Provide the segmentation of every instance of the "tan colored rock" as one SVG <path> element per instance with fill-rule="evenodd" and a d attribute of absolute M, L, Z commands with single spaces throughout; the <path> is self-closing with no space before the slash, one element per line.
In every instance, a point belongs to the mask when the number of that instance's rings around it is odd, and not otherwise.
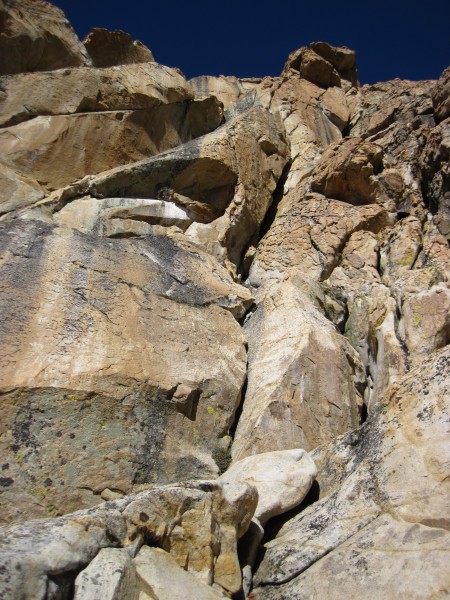
<path fill-rule="evenodd" d="M 386 395 L 381 408 L 360 430 L 343 437 L 334 444 L 313 455 L 319 467 L 318 480 L 322 499 L 284 525 L 274 540 L 268 543 L 263 561 L 257 573 L 253 598 L 287 598 L 316 595 L 324 599 L 361 598 L 369 593 L 375 598 L 430 598 L 439 596 L 450 584 L 446 563 L 450 552 L 448 486 L 448 445 L 446 441 L 446 421 L 448 417 L 449 381 L 449 352 L 448 348 L 429 357 L 408 374 Z"/>
<path fill-rule="evenodd" d="M 51 72 L 22 74 L 2 77 L 0 82 L 3 93 L 0 104 L 0 126 L 12 125 L 39 115 L 64 115 L 76 113 L 98 111 L 147 109 L 164 104 L 192 99 L 193 93 L 183 76 L 177 70 L 155 63 L 141 63 L 124 65 L 102 69 L 82 67 Z"/>
<path fill-rule="evenodd" d="M 228 598 L 224 594 L 201 582 L 179 565 L 171 555 L 161 549 L 144 546 L 133 561 L 140 581 L 140 586 L 149 597 L 158 600 L 184 600 L 188 598 L 199 600 L 213 600 L 219 598 Z"/>
<path fill-rule="evenodd" d="M 403 274 L 413 268 L 419 254 L 422 244 L 422 227 L 420 221 L 413 217 L 408 217 L 397 222 L 387 234 L 380 252 L 380 267 L 384 282 L 388 285 L 393 285 L 398 278 Z"/>
<path fill-rule="evenodd" d="M 94 573 L 106 578 L 100 589 L 100 593 L 112 587 L 121 592 L 119 597 L 123 600 L 127 586 L 133 588 L 133 566 L 142 572 L 142 561 L 131 564 L 125 553 L 133 558 L 145 540 L 151 540 L 152 545 L 166 550 L 181 568 L 189 572 L 190 587 L 194 586 L 190 575 L 209 585 L 214 584 L 218 590 L 216 596 L 220 597 L 222 590 L 229 594 L 240 592 L 241 576 L 236 550 L 238 533 L 245 532 L 257 503 L 257 490 L 248 484 L 221 484 L 210 481 L 193 481 L 169 486 L 156 487 L 94 508 L 55 519 L 47 519 L 1 528 L 0 557 L 2 568 L 0 575 L 0 593 L 5 600 L 44 597 L 49 591 L 56 597 L 72 586 L 76 573 L 88 566 L 87 573 L 79 575 L 76 584 L 78 596 L 94 583 L 90 576 Z M 104 565 L 102 573 L 98 571 L 99 563 Z M 228 568 L 227 574 L 222 571 L 225 564 Z M 171 572 L 176 569 L 170 561 Z"/>
<path fill-rule="evenodd" d="M 386 210 L 377 204 L 362 206 L 353 206 L 345 202 L 325 198 L 323 195 L 307 193 L 300 187 L 288 193 L 278 207 L 277 215 L 271 228 L 259 244 L 257 254 L 250 270 L 249 283 L 257 289 L 268 279 L 284 279 L 288 270 L 318 281 L 328 278 L 337 264 L 337 255 L 354 232 L 364 228 L 377 234 L 389 221 Z"/>
<path fill-rule="evenodd" d="M 284 67 L 283 74 L 287 75 L 291 72 L 298 72 L 301 77 L 323 88 L 334 86 L 340 86 L 341 80 L 337 71 L 327 60 L 310 49 L 302 47 L 290 54 Z"/>
<path fill-rule="evenodd" d="M 338 47 L 331 46 L 325 42 L 314 42 L 310 44 L 311 49 L 317 54 L 329 62 L 339 73 L 341 77 L 350 81 L 353 85 L 357 85 L 356 52 L 344 46 Z"/>
<path fill-rule="evenodd" d="M 92 61 L 93 66 L 102 68 L 119 65 L 137 63 L 154 62 L 154 58 L 150 50 L 141 42 L 133 39 L 130 34 L 123 31 L 112 31 L 102 28 L 94 28 L 86 37 L 83 41 L 83 43 Z"/>
<path fill-rule="evenodd" d="M 351 135 L 364 138 L 371 143 L 375 143 L 383 148 L 383 171 L 377 176 L 385 197 L 384 203 L 392 213 L 396 213 L 401 217 L 408 215 L 414 216 L 422 221 L 427 217 L 427 210 L 422 196 L 423 178 L 419 165 L 424 142 L 424 137 L 435 124 L 432 112 L 431 90 L 433 82 L 423 81 L 415 82 L 396 80 L 379 83 L 372 86 L 364 86 L 354 94 L 347 93 L 347 100 L 352 103 Z M 389 175 L 395 172 L 396 181 Z M 385 180 L 388 173 L 390 181 Z"/>
<path fill-rule="evenodd" d="M 38 0 L 7 0 L 0 3 L 0 20 L 2 24 L 2 29 L 0 35 L 0 74 L 11 74 L 30 71 L 47 71 L 69 67 L 81 66 L 90 64 L 90 60 L 86 51 L 60 9 L 49 2 Z"/>
<path fill-rule="evenodd" d="M 32 177 L 44 185 L 53 189 L 62 187 L 89 174 L 95 174 L 122 165 L 144 159 L 179 145 L 216 129 L 222 123 L 223 113 L 218 102 L 213 97 L 201 101 L 189 102 L 178 102 L 137 111 L 120 111 L 88 112 L 80 114 L 51 116 L 41 116 L 8 128 L 0 129 L 0 152 L 5 162 L 23 175 Z"/>
<path fill-rule="evenodd" d="M 76 578 L 74 588 L 74 600 L 125 600 L 136 598 L 138 590 L 136 571 L 132 558 L 125 548 L 102 548 L 100 551 L 84 570 L 80 572 Z"/>
<path fill-rule="evenodd" d="M 180 567 L 186 570 L 204 583 L 210 585 L 215 584 L 230 594 L 239 592 L 242 580 L 237 553 L 237 539 L 246 532 L 257 504 L 258 497 L 257 490 L 252 485 L 244 483 L 224 483 L 209 481 L 194 481 L 155 489 L 151 505 L 143 495 L 128 505 L 123 514 L 139 530 L 147 531 L 153 544 L 170 553 Z"/>
<path fill-rule="evenodd" d="M 232 424 L 246 373 L 246 356 L 242 331 L 232 314 L 242 315 L 252 299 L 248 291 L 232 281 L 226 270 L 211 257 L 184 240 L 153 234 L 141 239 L 116 240 L 87 236 L 69 228 L 56 228 L 38 221 L 20 220 L 2 227 L 2 309 L 9 317 L 2 319 L 1 390 L 2 416 L 1 441 L 5 483 L 1 497 L 3 520 L 62 513 L 100 503 L 104 488 L 124 493 L 131 491 L 135 484 L 171 481 L 219 474 L 214 457 Z"/>
<path fill-rule="evenodd" d="M 433 220 L 437 226 L 441 234 L 450 240 L 450 119 L 447 119 L 441 123 L 430 131 L 428 137 L 427 141 L 420 158 L 420 164 L 424 179 L 423 181 L 426 192 L 429 208 L 433 215 Z"/>
<path fill-rule="evenodd" d="M 400 322 L 400 334 L 408 349 L 414 356 L 421 355 L 427 355 L 432 351 L 443 347 L 450 342 L 450 289 L 447 284 L 441 283 L 433 286 L 428 290 L 423 290 L 414 294 L 408 294 L 402 305 L 402 318 Z"/>
<path fill-rule="evenodd" d="M 188 81 L 194 90 L 197 98 L 202 98 L 211 96 L 215 96 L 223 105 L 226 110 L 231 108 L 247 96 L 254 92 L 257 87 L 260 80 L 246 79 L 241 79 L 230 76 L 199 76 Z"/>
<path fill-rule="evenodd" d="M 442 73 L 432 90 L 432 96 L 433 104 L 437 117 L 442 120 L 450 116 L 450 65 Z"/>
<path fill-rule="evenodd" d="M 235 270 L 250 240 L 256 236 L 272 201 L 272 196 L 287 159 L 287 149 L 285 139 L 279 124 L 269 112 L 258 106 L 237 116 L 212 133 L 158 156 L 109 171 L 82 181 L 49 197 L 47 202 L 59 208 L 70 199 L 87 195 L 100 198 L 133 197 L 174 202 L 184 208 L 194 223 L 185 231 L 188 239 L 199 245 Z"/>
<path fill-rule="evenodd" d="M 303 449 L 294 449 L 269 452 L 250 456 L 236 462 L 223 474 L 218 479 L 222 482 L 246 482 L 255 486 L 258 491 L 258 503 L 254 516 L 263 525 L 271 518 L 288 511 L 301 503 L 308 492 L 315 478 L 317 472 L 313 461 Z"/>
<path fill-rule="evenodd" d="M 315 169 L 312 181 L 312 191 L 323 193 L 326 197 L 337 199 L 358 205 L 374 202 L 378 199 L 379 193 L 378 182 L 375 176 L 381 165 L 383 150 L 379 145 L 365 142 L 358 138 L 349 138 L 340 143 L 332 145 L 324 152 Z"/>
<path fill-rule="evenodd" d="M 270 287 L 244 327 L 249 346 L 248 384 L 242 412 L 237 428 L 232 449 L 233 460 L 237 461 L 247 456 L 275 450 L 284 450 L 302 447 L 309 450 L 359 425 L 359 413 L 362 403 L 360 386 L 363 372 L 355 351 L 322 314 L 302 288 L 302 283 L 294 280 Z"/>
<path fill-rule="evenodd" d="M 37 202 L 43 198 L 45 194 L 39 183 L 31 178 L 21 176 L 7 165 L 0 161 L 0 215 L 17 209 L 21 209 Z"/>
<path fill-rule="evenodd" d="M 113 237 L 150 234 L 154 231 L 153 224 L 168 227 L 176 226 L 184 231 L 193 221 L 184 209 L 174 203 L 161 200 L 130 198 L 110 198 L 102 200 L 88 197 L 75 200 L 67 205 L 60 211 L 55 214 L 55 221 L 66 225 L 84 233 L 109 236 Z"/>

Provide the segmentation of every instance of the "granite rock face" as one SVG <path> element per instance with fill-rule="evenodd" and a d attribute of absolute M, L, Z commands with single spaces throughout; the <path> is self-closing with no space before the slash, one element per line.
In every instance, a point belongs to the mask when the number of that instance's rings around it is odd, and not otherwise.
<path fill-rule="evenodd" d="M 103 28 L 94 28 L 88 35 L 83 42 L 92 61 L 93 66 L 102 68 L 112 66 L 137 63 L 154 62 L 154 58 L 150 50 L 141 42 L 133 39 L 128 33 L 121 31 L 109 31 Z"/>
<path fill-rule="evenodd" d="M 0 4 L 0 74 L 11 74 L 32 71 L 47 71 L 69 67 L 89 65 L 90 61 L 88 54 L 60 9 L 48 2 L 41 0 L 3 0 Z"/>
<path fill-rule="evenodd" d="M 449 366 L 450 354 L 447 348 L 421 363 L 394 386 L 361 429 L 340 438 L 335 444 L 317 449 L 313 454 L 319 469 L 317 480 L 322 498 L 282 527 L 274 540 L 267 543 L 265 555 L 256 575 L 253 598 L 278 598 L 311 597 L 320 594 L 327 598 L 361 598 L 369 591 L 374 598 L 434 598 L 450 584 L 448 571 L 445 566 L 450 552 L 448 525 L 449 503 L 447 426 L 450 391 Z"/>
<path fill-rule="evenodd" d="M 438 598 L 448 589 L 448 445 L 444 440 L 448 401 L 448 349 L 450 338 L 450 206 L 448 68 L 437 81 L 392 81 L 360 87 L 354 51 L 316 41 L 291 53 L 280 77 L 248 78 L 202 76 L 188 82 L 178 69 L 156 64 L 149 49 L 126 34 L 95 28 L 82 44 L 59 9 L 44 1 L 0 2 L 0 468 L 0 560 L 1 594 L 6 599 L 145 600 L 149 598 L 363 598 Z"/>

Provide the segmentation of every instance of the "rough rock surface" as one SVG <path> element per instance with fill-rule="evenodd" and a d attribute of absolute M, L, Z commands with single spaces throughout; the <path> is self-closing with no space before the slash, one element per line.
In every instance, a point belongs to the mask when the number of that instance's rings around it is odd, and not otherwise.
<path fill-rule="evenodd" d="M 3 0 L 0 4 L 0 74 L 10 74 L 31 71 L 46 71 L 77 66 L 90 65 L 90 60 L 88 54 L 60 9 L 46 1 L 40 0 Z"/>
<path fill-rule="evenodd" d="M 150 50 L 141 42 L 133 39 L 128 33 L 121 31 L 109 31 L 103 28 L 94 28 L 83 41 L 84 46 L 85 46 L 94 66 L 102 68 L 117 65 L 137 63 L 154 62 L 154 58 Z"/>
<path fill-rule="evenodd" d="M 447 564 L 450 550 L 449 521 L 449 463 L 447 431 L 450 391 L 450 353 L 447 349 L 437 353 L 408 374 L 395 386 L 360 430 L 348 434 L 329 447 L 316 450 L 314 457 L 319 467 L 318 482 L 322 499 L 284 525 L 273 541 L 267 543 L 265 555 L 256 575 L 254 598 L 291 598 L 295 597 L 354 598 L 364 597 L 368 590 L 373 598 L 436 598 L 450 586 Z"/>
<path fill-rule="evenodd" d="M 12 125 L 39 115 L 63 115 L 98 111 L 147 109 L 164 104 L 192 99 L 193 93 L 184 77 L 175 70 L 156 63 L 144 63 L 119 66 L 102 69 L 84 67 L 64 69 L 39 73 L 28 73 L 0 77 L 0 126 Z"/>
<path fill-rule="evenodd" d="M 10 576 L 7 598 L 72 599 L 107 596 L 109 600 L 145 600 L 165 596 L 284 598 L 443 598 L 448 588 L 448 461 L 443 429 L 448 401 L 448 347 L 450 340 L 450 172 L 449 69 L 436 81 L 395 81 L 359 86 L 355 52 L 318 41 L 291 53 L 280 76 L 251 79 L 203 76 L 187 82 L 179 70 L 154 63 L 150 51 L 121 32 L 95 30 L 82 45 L 59 10 L 44 1 L 0 2 L 0 279 L 0 519 L 11 524 L 0 558 L 0 573 Z M 240 481 L 254 481 L 262 495 L 255 519 L 256 491 Z M 274 452 L 300 461 L 264 462 Z M 319 477 L 297 507 L 314 476 L 313 459 Z M 202 483 L 178 484 L 194 478 L 210 479 Z M 306 480 L 297 469 L 308 464 Z"/>
<path fill-rule="evenodd" d="M 95 174 L 108 169 L 141 160 L 172 148 L 212 131 L 221 125 L 223 117 L 222 109 L 218 101 L 211 97 L 204 100 L 177 102 L 140 110 L 111 110 L 90 112 L 68 115 L 42 116 L 0 130 L 0 152 L 5 163 L 25 177 L 32 175 L 44 187 L 54 189 L 67 185 L 89 174 Z"/>
<path fill-rule="evenodd" d="M 222 484 L 210 481 L 194 481 L 170 486 L 158 487 L 108 503 L 87 511 L 82 511 L 56 519 L 38 520 L 2 528 L 0 546 L 2 565 L 0 576 L 0 592 L 3 599 L 52 597 L 67 592 L 79 571 L 88 565 L 102 548 L 124 548 L 132 558 L 144 543 L 159 547 L 171 555 L 177 564 L 206 584 L 215 584 L 228 593 L 238 592 L 242 584 L 237 555 L 237 539 L 245 533 L 257 503 L 257 489 L 247 484 Z M 105 578 L 103 586 L 113 584 L 106 569 L 101 575 Z M 119 560 L 124 568 L 128 562 L 126 556 L 121 552 Z M 79 589 L 84 585 L 85 577 L 79 576 L 77 584 Z M 136 566 L 139 573 L 139 559 Z"/>
<path fill-rule="evenodd" d="M 241 316 L 252 298 L 247 290 L 234 282 L 216 260 L 184 240 L 154 234 L 141 240 L 107 241 L 30 219 L 2 226 L 2 310 L 15 306 L 8 320 L 2 321 L 1 373 L 3 478 L 11 482 L 2 495 L 2 518 L 7 521 L 25 514 L 41 516 L 97 504 L 105 488 L 129 492 L 134 484 L 180 480 L 194 476 L 207 477 L 219 473 L 213 455 L 220 453 L 233 421 L 245 376 L 246 360 L 243 334 L 232 313 Z"/>

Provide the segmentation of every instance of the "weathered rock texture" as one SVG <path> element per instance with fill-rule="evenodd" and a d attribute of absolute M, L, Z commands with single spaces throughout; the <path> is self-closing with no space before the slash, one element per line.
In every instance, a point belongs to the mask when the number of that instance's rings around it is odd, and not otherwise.
<path fill-rule="evenodd" d="M 119 570 L 137 571 L 137 576 L 148 585 L 143 550 L 132 560 L 141 546 L 151 545 L 159 547 L 171 555 L 176 564 L 208 586 L 214 584 L 221 590 L 231 594 L 240 590 L 241 581 L 237 553 L 237 539 L 245 533 L 257 503 L 257 489 L 247 484 L 225 484 L 197 481 L 163 487 L 157 487 L 123 499 L 109 502 L 89 511 L 82 511 L 56 519 L 38 520 L 3 529 L 0 544 L 2 563 L 0 578 L 0 592 L 5 599 L 28 598 L 63 597 L 71 587 L 78 573 L 95 558 L 97 565 L 106 554 L 98 554 L 102 548 L 123 548 L 125 552 L 115 553 L 114 570 L 117 579 L 125 588 L 118 597 L 135 598 L 135 587 L 142 590 L 143 584 L 135 581 L 132 572 L 117 578 Z M 76 597 L 88 598 L 80 595 L 90 582 L 81 572 L 75 584 Z M 104 565 L 103 571 L 95 573 L 97 578 L 102 578 L 102 587 L 114 585 Z M 91 579 L 90 592 L 96 598 Z M 96 571 L 95 563 L 88 568 Z M 215 597 L 204 592 L 205 598 Z"/>
<path fill-rule="evenodd" d="M 82 45 L 59 10 L 46 2 L 0 2 L 0 247 L 0 518 L 6 526 L 0 559 L 5 598 L 131 600 L 222 597 L 354 599 L 443 598 L 448 589 L 448 455 L 443 423 L 448 409 L 448 346 L 450 339 L 450 170 L 449 69 L 436 81 L 391 81 L 360 87 L 354 51 L 318 41 L 291 53 L 280 76 L 251 79 L 203 76 L 188 82 L 179 70 L 155 63 L 149 50 L 124 33 L 95 29 Z M 240 566 L 235 544 L 256 516 L 239 545 Z"/>
<path fill-rule="evenodd" d="M 330 446 L 315 451 L 314 456 L 320 466 L 318 478 L 322 499 L 284 525 L 274 540 L 266 544 L 266 553 L 256 575 L 253 598 L 294 598 L 298 597 L 351 598 L 364 597 L 368 591 L 373 598 L 433 598 L 449 589 L 450 579 L 446 566 L 450 550 L 449 519 L 448 454 L 447 431 L 450 391 L 449 365 L 450 355 L 448 348 L 422 363 L 395 386 L 360 430 L 346 435 Z"/>
<path fill-rule="evenodd" d="M 60 9 L 43 0 L 1 0 L 0 5 L 0 74 L 10 74 L 31 71 L 47 71 L 66 67 L 81 66 L 91 63 L 86 51 Z"/>
<path fill-rule="evenodd" d="M 94 67 L 106 67 L 124 64 L 154 62 L 154 58 L 151 52 L 142 42 L 133 40 L 131 36 L 127 33 L 122 31 L 114 31 L 112 32 L 102 28 L 94 28 L 88 35 L 83 42 L 92 61 Z"/>

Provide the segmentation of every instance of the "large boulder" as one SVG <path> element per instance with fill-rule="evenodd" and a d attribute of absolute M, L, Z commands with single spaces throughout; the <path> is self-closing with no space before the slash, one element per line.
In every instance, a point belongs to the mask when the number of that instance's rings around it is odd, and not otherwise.
<path fill-rule="evenodd" d="M 202 590 L 204 586 L 214 584 L 218 590 L 216 595 L 207 588 L 200 597 L 207 599 L 238 593 L 241 587 L 241 576 L 237 553 L 237 540 L 245 533 L 257 504 L 257 491 L 253 486 L 246 484 L 222 484 L 211 481 L 194 481 L 170 486 L 158 487 L 118 500 L 105 503 L 93 509 L 79 512 L 55 519 L 38 520 L 1 529 L 0 546 L 0 595 L 6 600 L 61 597 L 70 590 L 75 582 L 75 597 L 85 600 L 89 598 L 122 599 L 133 600 L 140 589 L 147 593 L 149 584 L 161 588 L 162 573 L 150 575 L 157 565 L 165 565 L 169 572 L 190 589 Z M 154 547 L 163 549 L 164 553 L 155 551 Z M 111 595 L 105 596 L 109 588 Z M 101 585 L 95 586 L 96 579 Z"/>
<path fill-rule="evenodd" d="M 279 451 L 269 452 L 247 457 L 231 465 L 224 474 L 220 476 L 219 481 L 230 483 L 237 482 L 245 482 L 255 486 L 258 491 L 258 503 L 254 516 L 263 526 L 270 518 L 284 513 L 300 504 L 309 491 L 314 480 L 317 472 L 314 462 L 303 449 L 294 449 Z"/>
<path fill-rule="evenodd" d="M 32 71 L 46 71 L 70 67 L 89 65 L 90 59 L 83 45 L 79 40 L 61 10 L 49 2 L 41 0 L 1 0 L 0 5 L 0 74 L 11 74 Z"/>
<path fill-rule="evenodd" d="M 109 31 L 103 28 L 94 28 L 83 41 L 84 46 L 85 46 L 94 66 L 102 68 L 119 65 L 137 63 L 154 62 L 154 58 L 150 50 L 141 42 L 137 40 L 133 40 L 130 34 L 122 31 Z"/>
<path fill-rule="evenodd" d="M 247 387 L 241 416 L 236 431 L 232 452 L 235 461 L 250 455 L 277 450 L 300 448 L 310 450 L 358 425 L 362 405 L 363 371 L 356 353 L 344 337 L 338 333 L 330 322 L 308 296 L 300 279 L 272 286 L 244 326 L 249 346 L 249 359 Z"/>

